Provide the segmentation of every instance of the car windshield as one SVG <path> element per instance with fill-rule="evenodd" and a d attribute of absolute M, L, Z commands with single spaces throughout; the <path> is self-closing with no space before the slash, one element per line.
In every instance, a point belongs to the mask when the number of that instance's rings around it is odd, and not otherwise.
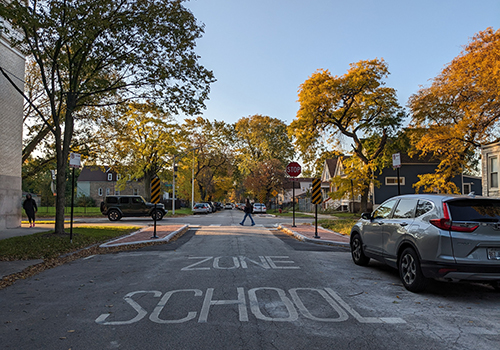
<path fill-rule="evenodd" d="M 465 199 L 467 200 L 451 201 L 447 202 L 450 212 L 452 220 L 459 221 L 468 221 L 491 222 L 500 222 L 500 200 L 478 199 Z"/>

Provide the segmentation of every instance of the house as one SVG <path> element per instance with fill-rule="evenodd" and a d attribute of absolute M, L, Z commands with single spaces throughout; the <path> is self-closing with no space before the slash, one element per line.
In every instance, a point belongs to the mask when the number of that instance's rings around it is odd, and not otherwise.
<path fill-rule="evenodd" d="M 282 193 L 278 194 L 278 203 L 288 203 L 293 201 L 293 193 L 295 193 L 295 197 L 297 198 L 305 196 L 308 191 L 310 192 L 312 188 L 312 178 L 288 178 L 284 180 L 283 189 Z"/>
<path fill-rule="evenodd" d="M 105 196 L 110 195 L 145 195 L 145 189 L 143 181 L 127 181 L 126 186 L 124 190 L 118 190 L 118 180 L 120 179 L 120 175 L 113 171 L 111 167 L 107 166 L 87 166 L 82 169 L 77 181 L 77 196 L 81 196 L 83 195 L 91 197 L 99 204 Z"/>
<path fill-rule="evenodd" d="M 430 157 L 420 157 L 416 156 L 412 157 L 405 153 L 400 153 L 401 165 L 399 172 L 400 194 L 414 194 L 416 191 L 413 185 L 419 181 L 419 175 L 434 173 L 440 161 L 434 160 Z M 376 175 L 376 179 L 380 182 L 380 187 L 375 187 L 372 192 L 374 205 L 380 204 L 387 199 L 392 197 L 398 195 L 398 173 L 396 168 L 389 167 L 382 170 L 382 173 Z M 452 181 L 460 190 L 462 194 L 468 194 L 473 191 L 477 194 L 481 194 L 482 190 L 481 177 L 463 174 L 452 179 Z"/>
<path fill-rule="evenodd" d="M 481 148 L 482 191 L 482 196 L 489 197 L 500 197 L 499 176 L 500 143 L 500 142 L 490 143 L 492 144 L 483 145 Z M 477 194 L 479 192 L 474 189 L 474 190 Z"/>
<path fill-rule="evenodd" d="M 398 188 L 398 169 L 391 167 L 385 168 L 379 173 L 375 174 L 375 179 L 380 183 L 379 187 L 372 185 L 369 194 L 369 206 L 376 206 L 388 199 L 399 194 L 414 194 L 416 191 L 413 185 L 419 181 L 419 175 L 434 173 L 439 163 L 439 162 L 428 157 L 420 157 L 416 156 L 412 157 L 405 153 L 401 153 L 400 156 L 401 165 L 399 169 L 399 191 Z M 463 174 L 456 177 L 452 180 L 464 195 L 473 191 L 477 194 L 481 194 L 484 187 L 480 177 Z M 336 176 L 345 176 L 344 169 L 342 162 L 346 158 L 339 157 L 332 160 L 326 160 L 325 162 L 322 181 L 329 181 Z M 348 196 L 342 200 L 329 200 L 327 193 L 323 192 L 324 203 L 326 208 L 333 208 L 339 210 L 348 209 L 352 202 L 355 208 L 359 206 L 360 196 L 353 199 Z M 329 193 L 336 190 L 330 182 Z M 497 156 L 500 156 L 500 143 L 498 143 Z"/>

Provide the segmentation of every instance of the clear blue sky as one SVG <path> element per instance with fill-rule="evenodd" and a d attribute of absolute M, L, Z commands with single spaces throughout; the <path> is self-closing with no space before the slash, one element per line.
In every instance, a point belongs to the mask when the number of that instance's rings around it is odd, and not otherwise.
<path fill-rule="evenodd" d="M 289 124 L 295 117 L 300 104 L 296 103 L 298 87 L 318 69 L 327 69 L 334 75 L 346 74 L 350 63 L 369 59 L 382 58 L 388 63 L 390 74 L 387 85 L 397 90 L 400 104 L 405 106 L 409 96 L 418 91 L 420 85 L 429 85 L 429 80 L 438 75 L 445 65 L 458 55 L 474 34 L 489 27 L 500 28 L 500 0 L 309 0 L 191 0 L 185 4 L 205 27 L 205 34 L 198 42 L 197 51 L 204 66 L 214 72 L 217 82 L 212 85 L 210 99 L 206 102 L 207 108 L 203 114 L 205 118 L 233 123 L 242 117 L 260 114 L 280 119 Z"/>

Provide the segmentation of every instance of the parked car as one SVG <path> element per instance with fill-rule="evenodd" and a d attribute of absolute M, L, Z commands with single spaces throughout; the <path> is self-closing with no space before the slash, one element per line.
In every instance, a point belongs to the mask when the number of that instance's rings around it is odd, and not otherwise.
<path fill-rule="evenodd" d="M 253 213 L 266 213 L 267 209 L 265 205 L 266 204 L 260 203 L 254 203 L 253 206 Z"/>
<path fill-rule="evenodd" d="M 444 195 L 403 195 L 391 198 L 384 202 L 372 213 L 363 213 L 360 219 L 351 230 L 350 242 L 352 258 L 355 264 L 365 266 L 373 258 L 399 270 L 400 279 L 407 290 L 417 292 L 424 290 L 431 278 L 448 281 L 478 281 L 491 283 L 496 290 L 500 290 L 500 200 L 483 197 Z"/>
<path fill-rule="evenodd" d="M 232 203 L 226 203 L 225 205 L 225 209 L 233 209 L 233 207 Z"/>
<path fill-rule="evenodd" d="M 162 203 L 155 204 L 147 202 L 142 196 L 134 195 L 116 195 L 114 196 L 107 196 L 101 203 L 100 210 L 103 215 L 107 215 L 110 221 L 115 221 L 119 220 L 123 217 L 129 217 L 150 216 L 154 219 L 161 220 L 167 212 L 167 211 Z"/>
<path fill-rule="evenodd" d="M 193 208 L 193 214 L 207 214 L 211 212 L 211 208 L 209 204 L 207 203 L 196 203 Z"/>

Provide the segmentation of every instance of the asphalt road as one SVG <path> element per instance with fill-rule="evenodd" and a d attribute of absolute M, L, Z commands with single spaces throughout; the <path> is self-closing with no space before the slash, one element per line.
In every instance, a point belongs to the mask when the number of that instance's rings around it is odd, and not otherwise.
<path fill-rule="evenodd" d="M 500 345 L 500 295 L 490 287 L 481 285 L 436 283 L 426 294 L 413 294 L 403 289 L 395 271 L 375 262 L 366 268 L 353 265 L 348 249 L 300 242 L 274 229 L 261 226 L 248 227 L 204 225 L 209 216 L 173 243 L 125 252 L 88 257 L 41 273 L 33 278 L 18 281 L 13 285 L 0 291 L 0 336 L 2 349 L 289 349 L 495 349 Z M 238 213 L 219 213 L 228 218 Z"/>

